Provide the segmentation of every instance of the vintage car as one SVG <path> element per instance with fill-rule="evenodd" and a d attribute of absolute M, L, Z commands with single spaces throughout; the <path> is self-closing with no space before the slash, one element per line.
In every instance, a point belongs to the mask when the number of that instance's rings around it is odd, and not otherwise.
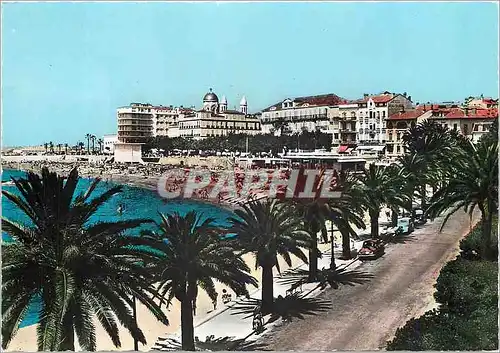
<path fill-rule="evenodd" d="M 374 259 L 379 257 L 384 254 L 385 248 L 385 247 L 381 239 L 370 239 L 365 241 L 364 240 L 362 247 L 359 251 L 358 253 L 358 257 L 360 260 L 367 259 Z"/>
<path fill-rule="evenodd" d="M 400 233 L 405 235 L 410 233 L 413 232 L 414 228 L 412 223 L 411 218 L 408 217 L 398 218 L 397 228 L 400 229 Z"/>
<path fill-rule="evenodd" d="M 414 212 L 415 225 L 417 225 L 417 226 L 425 224 L 427 222 L 427 218 L 422 209 L 415 209 Z"/>

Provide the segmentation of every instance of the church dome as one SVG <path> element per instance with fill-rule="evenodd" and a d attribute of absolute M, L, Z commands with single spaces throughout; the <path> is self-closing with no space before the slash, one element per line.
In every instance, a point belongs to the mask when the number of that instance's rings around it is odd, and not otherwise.
<path fill-rule="evenodd" d="M 203 99 L 203 102 L 219 102 L 219 100 L 216 94 L 212 92 L 212 89 L 210 89 L 210 92 L 205 95 Z"/>

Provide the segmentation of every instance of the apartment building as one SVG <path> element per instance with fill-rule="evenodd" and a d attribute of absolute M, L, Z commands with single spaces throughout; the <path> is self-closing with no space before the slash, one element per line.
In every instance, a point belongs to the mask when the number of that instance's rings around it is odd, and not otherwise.
<path fill-rule="evenodd" d="M 403 137 L 404 133 L 417 124 L 423 122 L 432 115 L 432 111 L 425 111 L 422 109 L 411 109 L 406 111 L 402 111 L 394 113 L 388 117 L 386 123 L 385 152 L 385 156 L 391 159 L 396 158 L 404 154 L 404 148 Z"/>
<path fill-rule="evenodd" d="M 407 96 L 407 93 L 402 94 L 392 93 L 387 91 L 377 95 L 371 95 L 365 94 L 363 98 L 352 103 L 358 104 L 357 117 L 357 130 L 358 128 L 357 142 L 365 144 L 384 144 L 386 140 L 386 120 L 391 115 L 402 110 L 408 110 L 412 109 L 412 105 L 411 96 Z"/>
<path fill-rule="evenodd" d="M 404 149 L 402 137 L 409 128 L 428 119 L 432 120 L 451 130 L 455 130 L 466 136 L 476 144 L 481 137 L 489 131 L 492 124 L 498 117 L 498 106 L 490 103 L 496 101 L 488 98 L 482 104 L 477 100 L 471 100 L 464 105 L 454 102 L 437 103 L 417 105 L 415 109 L 393 113 L 387 120 L 386 137 L 386 157 L 391 158 L 395 158 L 404 154 Z"/>
<path fill-rule="evenodd" d="M 153 137 L 155 133 L 153 115 L 153 107 L 151 104 L 135 103 L 131 103 L 130 106 L 117 108 L 117 123 L 118 121 L 117 137 L 119 143 L 142 143 L 146 142 L 148 138 Z"/>
<path fill-rule="evenodd" d="M 332 124 L 333 124 L 332 128 L 333 132 L 332 144 L 335 146 L 342 145 L 346 145 L 350 146 L 356 144 L 358 139 L 357 119 L 358 115 L 358 104 L 354 103 L 349 103 L 345 104 L 340 104 L 336 113 L 338 114 L 334 118 Z"/>
<path fill-rule="evenodd" d="M 154 134 L 156 136 L 161 136 L 176 137 L 180 136 L 179 125 L 179 121 L 188 116 L 192 115 L 196 111 L 191 108 L 184 108 L 183 106 L 177 107 L 172 106 L 167 107 L 161 106 L 157 106 L 152 109 L 153 121 L 154 127 L 155 125 Z"/>
<path fill-rule="evenodd" d="M 279 129 L 278 126 L 284 123 L 284 130 L 288 133 L 299 133 L 305 130 L 312 131 L 319 129 L 325 132 L 331 132 L 330 121 L 333 121 L 333 116 L 337 115 L 331 110 L 335 110 L 338 105 L 346 102 L 346 100 L 334 94 L 319 95 L 291 98 L 287 98 L 270 106 L 263 110 L 261 115 L 262 129 L 262 133 L 268 134 L 271 133 L 278 133 Z"/>
<path fill-rule="evenodd" d="M 452 108 L 443 115 L 443 109 L 432 110 L 432 115 L 430 118 L 451 130 L 455 130 L 468 137 L 473 143 L 477 143 L 484 134 L 488 133 L 495 119 L 498 119 L 498 108 L 466 108 Z"/>

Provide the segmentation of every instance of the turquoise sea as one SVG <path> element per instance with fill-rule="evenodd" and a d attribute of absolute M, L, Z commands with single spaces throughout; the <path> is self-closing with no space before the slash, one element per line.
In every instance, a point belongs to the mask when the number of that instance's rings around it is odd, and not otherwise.
<path fill-rule="evenodd" d="M 160 219 L 159 212 L 166 214 L 176 213 L 185 214 L 190 211 L 194 210 L 203 217 L 208 218 L 213 218 L 215 223 L 222 226 L 227 226 L 229 217 L 233 215 L 231 211 L 209 204 L 192 201 L 174 201 L 161 198 L 158 194 L 153 191 L 124 185 L 122 192 L 112 197 L 95 215 L 91 221 L 108 221 L 120 219 L 137 218 L 149 218 L 159 221 Z M 2 197 L 2 216 L 12 221 L 29 223 L 29 219 L 21 212 L 8 200 Z M 24 172 L 16 170 L 3 170 L 2 176 L 2 190 L 5 190 L 16 193 L 16 186 L 6 185 L 3 183 L 10 181 L 12 176 L 14 178 L 24 177 Z M 28 326 L 34 324 L 38 321 L 38 312 L 40 304 L 34 301 L 31 307 L 20 327 Z M 86 190 L 90 184 L 91 180 L 81 178 L 77 188 L 77 194 Z M 99 195 L 115 184 L 102 182 L 94 191 L 94 195 Z M 120 204 L 123 208 L 123 212 L 120 216 L 117 211 Z M 2 233 L 2 241 L 10 240 L 6 234 Z M 149 225 L 143 227 L 145 228 L 154 226 Z"/>

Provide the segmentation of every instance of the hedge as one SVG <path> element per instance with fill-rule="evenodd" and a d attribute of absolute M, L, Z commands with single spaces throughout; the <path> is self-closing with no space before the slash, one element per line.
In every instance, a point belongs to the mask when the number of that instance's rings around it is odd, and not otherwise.
<path fill-rule="evenodd" d="M 498 265 L 497 261 L 486 261 L 472 255 L 472 250 L 479 251 L 481 226 L 477 226 L 461 243 L 461 255 L 444 266 L 440 273 L 435 286 L 436 290 L 434 297 L 440 305 L 439 309 L 432 310 L 420 317 L 409 320 L 404 327 L 398 329 L 394 339 L 388 343 L 387 350 L 498 350 Z M 493 232 L 496 238 L 498 234 L 497 218 L 494 219 Z"/>

